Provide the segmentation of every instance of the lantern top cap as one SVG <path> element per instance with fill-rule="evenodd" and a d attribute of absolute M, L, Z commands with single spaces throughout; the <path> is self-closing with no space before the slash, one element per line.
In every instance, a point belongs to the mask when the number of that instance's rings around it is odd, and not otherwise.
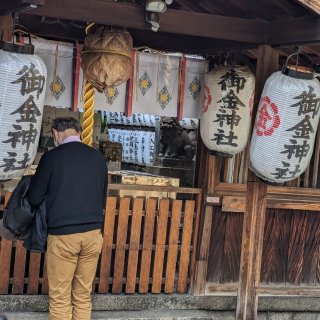
<path fill-rule="evenodd" d="M 310 80 L 314 79 L 314 75 L 313 62 L 312 58 L 308 55 L 304 53 L 302 53 L 299 48 L 299 50 L 298 51 L 288 56 L 288 57 L 285 64 L 282 69 L 282 73 L 290 77 L 299 79 Z M 310 64 L 308 67 L 299 65 L 299 60 L 300 56 L 303 56 L 307 59 Z M 288 64 L 289 60 L 294 56 L 296 56 L 296 64 L 294 65 L 290 65 Z"/>
<path fill-rule="evenodd" d="M 13 25 L 5 27 L 3 30 L 1 34 L 0 45 L 0 49 L 4 50 L 5 51 L 14 53 L 25 54 L 33 55 L 34 53 L 34 47 L 31 43 L 31 35 L 29 31 L 26 28 L 19 24 L 14 23 Z M 15 40 L 14 33 L 27 35 L 28 39 L 29 39 L 29 43 L 19 43 L 15 42 Z M 13 27 L 13 31 L 12 42 L 3 40 L 4 32 L 8 27 Z"/>
<path fill-rule="evenodd" d="M 314 79 L 314 70 L 311 68 L 306 67 L 302 66 L 298 66 L 288 65 L 290 66 L 283 67 L 282 72 L 283 74 L 293 78 L 306 80 L 310 80 Z"/>

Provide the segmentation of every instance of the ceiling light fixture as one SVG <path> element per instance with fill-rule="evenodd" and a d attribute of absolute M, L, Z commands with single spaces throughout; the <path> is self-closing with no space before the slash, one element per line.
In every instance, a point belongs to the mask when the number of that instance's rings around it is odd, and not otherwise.
<path fill-rule="evenodd" d="M 166 8 L 166 3 L 161 0 L 148 0 L 146 4 L 146 10 L 150 12 L 162 13 L 166 11 L 167 7 Z"/>
<path fill-rule="evenodd" d="M 158 13 L 156 12 L 151 12 L 147 11 L 146 14 L 146 21 L 150 23 L 151 25 L 151 30 L 155 32 L 157 32 L 160 26 L 160 18 Z"/>
<path fill-rule="evenodd" d="M 165 0 L 165 2 L 167 5 L 171 5 L 173 2 L 173 0 Z"/>

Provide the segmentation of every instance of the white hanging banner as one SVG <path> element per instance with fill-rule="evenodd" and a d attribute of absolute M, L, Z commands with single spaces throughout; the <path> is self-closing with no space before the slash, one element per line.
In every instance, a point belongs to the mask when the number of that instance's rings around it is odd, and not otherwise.
<path fill-rule="evenodd" d="M 155 134 L 154 132 L 134 130 L 110 129 L 108 131 L 110 141 L 114 142 L 118 142 L 122 144 L 122 161 L 127 163 L 131 163 L 141 165 L 153 165 L 155 156 Z"/>
<path fill-rule="evenodd" d="M 186 72 L 184 92 L 183 118 L 194 118 L 198 119 L 201 118 L 202 110 L 202 106 L 205 82 L 205 75 L 208 71 L 208 61 L 202 59 L 190 58 L 186 58 Z"/>
<path fill-rule="evenodd" d="M 22 176 L 25 169 L 33 163 L 37 150 L 40 135 L 43 112 L 47 73 L 46 66 L 39 56 L 35 55 L 21 54 L 11 53 L 0 50 L 0 72 L 1 76 L 0 89 L 0 180 L 4 180 Z"/>
<path fill-rule="evenodd" d="M 107 89 L 105 93 L 101 93 L 96 90 L 95 91 L 94 110 L 110 111 L 115 112 L 125 112 L 126 98 L 126 83 L 124 83 L 119 86 Z M 78 109 L 82 111 L 83 109 L 83 71 L 80 67 L 79 86 Z"/>
<path fill-rule="evenodd" d="M 112 112 L 108 111 L 104 113 L 107 118 L 107 124 L 117 125 L 138 126 L 155 127 L 158 121 L 159 123 L 160 121 L 160 117 L 158 116 L 143 114 L 137 114 L 135 113 L 128 117 L 122 112 Z"/>
<path fill-rule="evenodd" d="M 35 53 L 41 57 L 45 64 L 47 69 L 47 73 L 46 94 L 44 103 L 47 105 L 57 107 L 68 108 L 72 107 L 72 103 L 73 85 L 72 81 L 73 73 L 73 45 L 68 43 L 45 40 L 40 38 L 32 39 L 32 43 L 35 47 Z"/>
<path fill-rule="evenodd" d="M 137 52 L 134 71 L 133 88 L 132 112 L 135 113 L 150 114 L 162 116 L 173 117 L 177 116 L 178 95 L 179 85 L 179 69 L 180 57 L 159 54 L 142 52 Z"/>

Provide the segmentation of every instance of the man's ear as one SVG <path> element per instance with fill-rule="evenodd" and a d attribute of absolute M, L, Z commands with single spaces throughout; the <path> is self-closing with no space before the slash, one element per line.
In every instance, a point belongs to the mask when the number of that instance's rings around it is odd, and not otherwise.
<path fill-rule="evenodd" d="M 57 138 L 57 130 L 56 129 L 52 129 L 52 135 L 54 140 L 58 139 Z"/>

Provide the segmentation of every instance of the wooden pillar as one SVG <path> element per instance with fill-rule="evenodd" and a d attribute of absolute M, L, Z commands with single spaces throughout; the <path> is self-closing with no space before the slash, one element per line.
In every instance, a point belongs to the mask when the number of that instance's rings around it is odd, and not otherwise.
<path fill-rule="evenodd" d="M 191 283 L 191 293 L 195 296 L 203 296 L 205 293 L 207 273 L 209 249 L 210 245 L 212 222 L 214 210 L 213 206 L 205 203 L 206 195 L 213 195 L 216 187 L 220 180 L 220 158 L 209 155 L 208 149 L 207 149 L 202 142 L 202 152 L 201 167 L 199 171 L 199 187 L 203 187 L 204 191 L 204 196 L 202 210 L 198 243 L 200 243 L 197 249 L 194 272 Z"/>
<path fill-rule="evenodd" d="M 258 290 L 260 279 L 261 264 L 263 244 L 266 207 L 266 198 L 267 188 L 266 184 L 262 182 L 249 170 L 248 175 L 246 205 L 246 209 L 244 216 L 242 239 L 240 268 L 239 283 L 237 301 L 236 320 L 253 320 L 257 319 L 258 303 Z M 279 53 L 268 45 L 263 45 L 259 47 L 256 75 L 255 106 L 255 111 L 253 115 L 254 120 L 257 107 L 265 81 L 272 73 L 278 70 Z"/>
<path fill-rule="evenodd" d="M 12 37 L 12 27 L 11 27 L 13 22 L 11 16 L 0 16 L 0 37 L 4 29 L 4 33 L 3 40 L 6 41 L 11 41 Z"/>

